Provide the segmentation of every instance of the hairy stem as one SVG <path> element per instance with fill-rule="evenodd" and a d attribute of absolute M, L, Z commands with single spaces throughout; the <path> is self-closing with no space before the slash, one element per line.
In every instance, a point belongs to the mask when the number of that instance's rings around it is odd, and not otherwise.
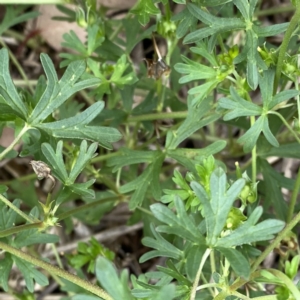
<path fill-rule="evenodd" d="M 38 267 L 42 268 L 46 270 L 50 273 L 56 275 L 69 281 L 100 297 L 101 297 L 105 300 L 113 300 L 106 292 L 99 287 L 70 273 L 60 268 L 30 255 L 20 250 L 10 246 L 0 241 L 0 248 L 7 252 L 8 252 L 17 257 Z"/>

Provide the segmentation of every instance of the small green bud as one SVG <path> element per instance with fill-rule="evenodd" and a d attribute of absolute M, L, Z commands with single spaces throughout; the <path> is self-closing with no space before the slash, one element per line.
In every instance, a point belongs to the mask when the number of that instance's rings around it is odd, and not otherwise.
<path fill-rule="evenodd" d="M 233 59 L 238 56 L 239 52 L 239 49 L 237 45 L 234 45 L 234 46 L 230 48 L 228 54 L 229 52 L 229 56 Z"/>
<path fill-rule="evenodd" d="M 225 225 L 227 229 L 229 229 L 233 230 L 240 226 L 247 218 L 244 215 L 238 208 L 234 207 L 232 207 L 230 211 L 226 220 L 226 225 Z"/>
<path fill-rule="evenodd" d="M 85 14 L 84 10 L 80 7 L 78 7 L 76 11 L 76 21 L 79 26 L 83 28 L 87 28 L 88 24 L 86 21 Z"/>

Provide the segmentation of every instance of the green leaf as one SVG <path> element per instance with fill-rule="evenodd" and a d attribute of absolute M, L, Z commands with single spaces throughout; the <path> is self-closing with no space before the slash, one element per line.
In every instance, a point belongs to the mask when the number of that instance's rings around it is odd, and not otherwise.
<path fill-rule="evenodd" d="M 248 1 L 233 0 L 233 4 L 237 7 L 240 12 L 245 20 L 250 21 L 250 17 L 253 17 L 249 15 L 249 5 Z"/>
<path fill-rule="evenodd" d="M 188 279 L 192 282 L 194 281 L 199 268 L 199 266 L 201 262 L 201 260 L 204 254 L 206 249 L 207 249 L 206 245 L 194 245 L 188 250 L 186 258 L 186 262 L 184 266 Z"/>
<path fill-rule="evenodd" d="M 278 146 L 280 147 L 275 147 L 269 148 L 262 152 L 259 149 L 258 154 L 258 156 L 265 157 L 276 156 L 280 157 L 295 158 L 299 159 L 300 157 L 300 147 L 299 143 L 288 143 L 286 144 Z"/>
<path fill-rule="evenodd" d="M 194 80 L 216 78 L 217 74 L 217 72 L 211 67 L 206 66 L 199 63 L 191 60 L 183 56 L 182 57 L 182 58 L 185 63 L 185 64 L 181 63 L 177 63 L 175 66 L 175 70 L 180 73 L 183 74 L 190 74 L 180 78 L 179 83 L 183 84 Z"/>
<path fill-rule="evenodd" d="M 289 23 L 280 23 L 282 24 L 277 24 L 265 27 L 259 26 L 253 26 L 253 29 L 258 36 L 261 37 L 266 37 L 278 35 L 280 33 L 285 32 L 289 25 Z"/>
<path fill-rule="evenodd" d="M 171 260 L 166 261 L 167 267 L 157 266 L 158 271 L 159 271 L 177 280 L 177 283 L 180 284 L 192 287 L 192 283 L 188 280 L 186 278 L 176 267 L 172 262 Z"/>
<path fill-rule="evenodd" d="M 135 209 L 136 207 L 141 205 L 144 199 L 148 189 L 150 183 L 151 183 L 153 176 L 152 171 L 153 173 L 153 169 L 151 164 L 147 166 L 147 167 L 141 175 L 134 180 L 122 186 L 119 190 L 122 193 L 126 193 L 130 191 L 135 191 L 132 195 L 129 204 L 129 209 Z"/>
<path fill-rule="evenodd" d="M 211 108 L 210 103 L 211 99 L 207 98 L 200 103 L 196 106 L 189 105 L 188 115 L 185 120 L 178 129 L 173 131 L 169 131 L 167 135 L 166 148 L 169 149 L 175 149 L 181 142 L 187 138 L 196 131 L 206 125 L 218 119 L 220 115 L 216 114 L 212 114 L 208 117 L 204 117 Z"/>
<path fill-rule="evenodd" d="M 45 54 L 41 54 L 41 61 L 46 75 L 48 80 L 48 84 L 42 96 L 29 117 L 28 122 L 33 125 L 37 125 L 47 118 L 51 114 L 69 98 L 76 92 L 89 87 L 99 84 L 100 82 L 98 78 L 92 78 L 77 82 L 78 80 L 85 71 L 86 65 L 84 61 L 79 61 L 73 62 L 69 65 L 64 74 L 60 80 L 58 80 L 54 66 L 49 56 Z"/>
<path fill-rule="evenodd" d="M 160 11 L 154 4 L 152 0 L 139 0 L 137 4 L 132 8 L 130 12 L 137 15 L 138 17 L 138 19 L 141 25 L 144 26 L 148 23 L 150 19 L 150 15 L 156 15 L 160 13 Z"/>
<path fill-rule="evenodd" d="M 232 1 L 233 0 L 201 0 L 201 2 L 200 2 L 202 6 L 209 7 L 221 6 L 222 5 Z"/>
<path fill-rule="evenodd" d="M 9 151 L 3 158 L 11 159 L 17 157 L 18 155 L 18 151 L 17 151 L 13 149 Z M 0 153 L 4 151 L 6 148 L 5 148 L 1 146 L 0 147 Z"/>
<path fill-rule="evenodd" d="M 92 144 L 88 147 L 87 142 L 84 140 L 81 142 L 79 154 L 76 158 L 75 164 L 73 164 L 69 174 L 69 181 L 70 183 L 74 183 L 79 174 L 82 172 L 85 167 L 91 160 L 91 159 L 97 155 L 95 152 L 96 152 L 98 146 L 97 142 Z"/>
<path fill-rule="evenodd" d="M 198 198 L 203 205 L 204 214 L 207 232 L 207 242 L 209 246 L 214 246 L 218 243 L 219 236 L 225 225 L 228 214 L 231 208 L 233 203 L 237 198 L 245 184 L 245 180 L 241 178 L 234 182 L 227 191 L 227 180 L 225 172 L 221 168 L 217 168 L 212 174 L 210 180 L 210 187 L 211 195 L 209 198 L 204 188 L 200 184 L 196 182 L 192 182 L 191 186 L 195 193 Z"/>
<path fill-rule="evenodd" d="M 218 65 L 219 65 L 216 57 L 212 51 L 211 53 L 208 49 L 208 47 L 205 43 L 201 42 L 203 43 L 199 43 L 197 47 L 191 47 L 190 49 L 192 52 L 197 54 L 201 56 L 210 62 L 210 64 L 214 67 L 218 67 Z"/>
<path fill-rule="evenodd" d="M 92 56 L 92 55 L 97 48 L 101 46 L 105 38 L 99 34 L 102 34 L 102 30 L 98 24 L 93 24 L 92 26 L 88 26 L 87 30 L 88 32 L 87 51 L 88 56 Z"/>
<path fill-rule="evenodd" d="M 194 28 L 197 22 L 197 20 L 189 11 L 186 7 L 183 10 L 176 15 L 172 16 L 171 20 L 175 22 L 179 21 L 179 23 L 176 30 L 176 37 L 179 39 L 186 35 L 189 29 Z"/>
<path fill-rule="evenodd" d="M 28 229 L 30 230 L 25 230 L 17 234 L 16 238 L 14 239 L 13 244 L 16 248 L 20 248 L 31 245 L 36 244 L 40 244 L 45 243 L 43 244 L 48 244 L 52 243 L 53 244 L 58 242 L 59 240 L 58 236 L 51 234 L 42 233 L 35 229 Z"/>
<path fill-rule="evenodd" d="M 268 104 L 268 108 L 271 109 L 282 102 L 297 96 L 300 92 L 297 90 L 290 89 L 292 90 L 287 90 L 280 92 L 274 96 L 270 102 Z"/>
<path fill-rule="evenodd" d="M 137 164 L 140 163 L 149 163 L 153 161 L 155 156 L 157 155 L 157 151 L 143 151 L 133 150 L 126 148 L 121 148 L 118 153 L 118 155 L 108 159 L 107 164 L 107 165 L 111 167 L 113 166 L 114 167 L 112 171 L 113 172 L 115 172 L 121 168 L 127 165 Z"/>
<path fill-rule="evenodd" d="M 281 190 L 283 182 L 281 178 L 276 178 L 275 173 L 276 173 L 272 166 L 264 159 L 258 159 L 258 165 L 263 175 L 264 180 L 263 192 L 265 198 L 265 202 L 264 204 L 267 209 L 271 205 L 274 209 L 278 218 L 282 220 L 286 220 L 288 209 L 287 204 L 284 199 Z"/>
<path fill-rule="evenodd" d="M 244 151 L 247 152 L 251 151 L 255 145 L 259 136 L 261 132 L 263 132 L 266 138 L 271 145 L 276 147 L 280 145 L 279 144 L 269 127 L 268 116 L 266 115 L 261 115 L 257 120 L 247 132 L 241 137 L 238 140 L 239 143 L 244 144 Z"/>
<path fill-rule="evenodd" d="M 200 149 L 179 148 L 175 149 L 168 149 L 166 153 L 170 157 L 176 160 L 181 164 L 193 172 L 196 172 L 195 167 L 195 163 L 203 158 L 218 153 L 225 148 L 226 144 L 226 141 L 219 140 L 211 144 L 204 148 Z"/>
<path fill-rule="evenodd" d="M 262 213 L 262 207 L 256 207 L 250 216 L 247 221 L 246 221 L 239 227 L 231 233 L 221 238 L 217 241 L 216 246 L 224 247 L 227 248 L 245 244 L 261 241 L 266 241 L 274 238 L 274 235 L 283 229 L 286 224 L 282 221 L 274 219 L 266 220 L 255 225 L 260 217 Z"/>
<path fill-rule="evenodd" d="M 8 207 L 1 201 L 0 204 L 0 230 L 4 230 L 13 227 L 16 221 L 17 213 L 12 209 Z M 12 204 L 19 209 L 21 201 L 19 199 L 15 199 Z"/>
<path fill-rule="evenodd" d="M 234 30 L 243 29 L 246 27 L 245 23 L 241 20 L 237 18 L 222 18 L 216 17 L 208 13 L 197 6 L 193 4 L 189 3 L 187 7 L 191 14 L 202 22 L 210 26 L 194 31 L 186 36 L 183 41 L 184 44 L 198 42 L 204 38 L 214 34 Z"/>
<path fill-rule="evenodd" d="M 63 142 L 59 141 L 56 148 L 56 152 L 54 152 L 54 150 L 51 145 L 47 143 L 43 143 L 42 146 L 42 151 L 47 160 L 47 161 L 51 167 L 54 176 L 58 178 L 61 182 L 66 183 L 68 178 L 68 175 L 65 166 L 62 153 L 63 151 Z"/>
<path fill-rule="evenodd" d="M 4 185 L 0 185 L 0 194 L 1 194 L 5 193 L 8 189 L 8 187 Z"/>
<path fill-rule="evenodd" d="M 87 55 L 87 51 L 86 47 L 79 38 L 76 33 L 72 30 L 68 33 L 63 34 L 63 38 L 64 40 L 61 44 L 63 47 L 73 49 L 71 50 L 76 51 L 80 53 L 81 55 L 77 56 L 80 57 L 82 60 Z"/>
<path fill-rule="evenodd" d="M 268 141 L 272 146 L 277 147 L 279 146 L 279 144 L 275 137 L 271 131 L 269 126 L 269 122 L 267 117 L 264 118 L 264 119 L 262 131 L 264 134 L 264 135 Z"/>
<path fill-rule="evenodd" d="M 164 239 L 155 229 L 152 223 L 151 225 L 151 230 L 154 237 L 154 238 L 150 237 L 146 237 L 142 239 L 142 243 L 146 246 L 155 249 L 144 254 L 140 257 L 139 262 L 142 263 L 152 258 L 157 257 L 162 257 L 160 256 L 173 258 L 179 260 L 182 258 L 184 253 L 173 245 L 173 244 Z"/>
<path fill-rule="evenodd" d="M 258 38 L 256 34 L 251 30 L 247 30 L 246 33 L 246 43 L 245 48 L 247 52 L 247 81 L 252 90 L 256 89 L 258 85 L 258 75 L 257 62 L 256 55 L 257 57 Z"/>
<path fill-rule="evenodd" d="M 5 104 L 9 106 L 14 113 L 24 120 L 26 120 L 28 114 L 28 110 L 24 103 L 20 97 L 10 76 L 9 67 L 9 60 L 8 53 L 7 49 L 4 48 L 0 50 L 0 94 L 2 99 L 2 103 L 4 99 Z"/>
<path fill-rule="evenodd" d="M 32 293 L 34 292 L 34 281 L 40 285 L 45 286 L 49 284 L 47 277 L 44 274 L 37 270 L 35 268 L 33 265 L 23 260 L 22 260 L 15 256 L 13 256 L 13 259 L 16 265 L 22 274 L 24 278 L 26 285 L 27 289 Z"/>
<path fill-rule="evenodd" d="M 118 141 L 121 137 L 121 135 L 117 129 L 99 126 L 88 126 L 87 124 L 91 122 L 102 110 L 105 104 L 101 101 L 95 103 L 80 114 L 70 118 L 54 122 L 48 123 L 44 123 L 35 125 L 35 127 L 41 129 L 51 135 L 58 138 L 73 139 L 85 139 L 97 142 L 103 147 L 108 149 L 112 149 L 111 143 Z"/>
<path fill-rule="evenodd" d="M 9 276 L 13 265 L 13 261 L 10 254 L 6 253 L 4 258 L 0 259 L 0 268 L 1 272 L 0 281 L 0 285 L 3 289 L 7 293 L 9 288 L 8 283 Z"/>
<path fill-rule="evenodd" d="M 250 275 L 250 265 L 247 259 L 238 251 L 236 249 L 230 248 L 217 247 L 216 250 L 217 250 L 223 254 L 229 262 L 236 275 L 243 278 L 248 279 Z"/>
<path fill-rule="evenodd" d="M 200 244 L 204 244 L 205 242 L 204 238 L 201 234 L 195 223 L 193 221 L 188 215 L 186 211 L 183 203 L 181 199 L 177 196 L 175 196 L 174 202 L 177 214 L 177 216 L 166 206 L 159 203 L 151 205 L 150 208 L 155 217 L 162 222 L 169 225 L 161 225 L 157 227 L 157 231 L 166 233 L 170 234 L 174 234 L 181 237 L 181 238 L 186 239 L 194 243 Z"/>
<path fill-rule="evenodd" d="M 5 12 L 1 21 L 0 28 L 0 35 L 2 36 L 5 31 L 17 24 L 20 23 L 24 22 L 30 19 L 36 18 L 40 13 L 37 11 L 32 11 L 19 15 L 22 11 L 26 9 L 28 6 L 24 5 L 17 6 L 11 5 L 6 5 L 5 8 Z"/>
<path fill-rule="evenodd" d="M 121 88 L 125 85 L 130 85 L 135 83 L 138 79 L 133 71 L 125 75 L 122 74 L 126 71 L 127 67 L 128 69 L 129 64 L 127 61 L 126 56 L 124 53 L 118 60 L 114 69 L 114 71 L 109 81 L 115 84 Z"/>
<path fill-rule="evenodd" d="M 157 26 L 158 25 L 154 24 L 151 26 L 147 27 L 147 29 L 143 28 L 140 27 L 137 17 L 133 18 L 123 18 L 122 22 L 124 26 L 126 34 L 126 53 L 129 55 L 137 44 L 146 38 L 150 36 L 151 36 L 152 32 L 154 32 L 157 30 Z"/>
<path fill-rule="evenodd" d="M 258 138 L 263 128 L 264 118 L 265 120 L 266 116 L 260 116 L 252 126 L 243 136 L 238 139 L 238 142 L 244 145 L 243 148 L 246 153 L 252 150 L 253 148 L 256 144 Z"/>
<path fill-rule="evenodd" d="M 224 117 L 225 121 L 229 120 L 243 116 L 256 116 L 261 114 L 263 109 L 259 106 L 251 102 L 247 101 L 238 95 L 237 91 L 232 87 L 230 87 L 230 93 L 232 97 L 232 99 L 227 98 L 223 98 L 219 99 L 218 104 L 219 107 L 230 110 L 230 112 L 226 113 Z"/>
<path fill-rule="evenodd" d="M 94 183 L 97 180 L 93 179 L 91 179 L 83 183 L 73 183 L 73 184 L 69 186 L 72 192 L 87 198 L 95 198 L 95 192 L 93 189 L 89 189 Z"/>
<path fill-rule="evenodd" d="M 108 293 L 111 297 L 112 299 L 116 299 L 133 300 L 133 298 L 130 294 L 127 282 L 126 285 L 122 283 L 118 276 L 116 269 L 112 263 L 112 262 L 107 259 L 108 258 L 102 257 L 101 256 L 97 258 L 95 270 L 96 275 L 97 279 L 101 285 Z"/>

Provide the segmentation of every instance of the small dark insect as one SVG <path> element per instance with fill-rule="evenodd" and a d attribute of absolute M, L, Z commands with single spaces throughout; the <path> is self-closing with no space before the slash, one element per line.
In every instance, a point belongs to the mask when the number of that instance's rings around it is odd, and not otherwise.
<path fill-rule="evenodd" d="M 162 58 L 162 57 L 158 48 L 155 40 L 153 36 L 152 36 L 155 52 L 158 58 L 157 60 L 147 59 L 143 59 L 146 61 L 147 67 L 147 72 L 148 78 L 153 78 L 156 80 L 158 80 L 164 73 L 164 75 L 168 75 L 170 72 L 170 68 L 165 62 Z"/>
<path fill-rule="evenodd" d="M 48 178 L 52 181 L 53 185 L 51 189 L 51 190 L 54 188 L 55 184 L 55 180 L 53 176 L 51 174 L 51 170 L 49 166 L 45 163 L 42 161 L 37 161 L 33 160 L 28 164 L 31 164 L 33 169 L 36 174 L 38 179 L 40 180 L 44 178 Z"/>

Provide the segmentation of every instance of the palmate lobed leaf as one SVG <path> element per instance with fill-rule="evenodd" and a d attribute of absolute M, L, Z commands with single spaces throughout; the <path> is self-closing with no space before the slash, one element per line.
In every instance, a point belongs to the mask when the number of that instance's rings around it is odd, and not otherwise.
<path fill-rule="evenodd" d="M 154 237 L 154 238 L 150 237 L 146 237 L 142 239 L 142 243 L 146 246 L 151 248 L 156 249 L 146 253 L 141 256 L 139 262 L 142 263 L 152 258 L 156 257 L 160 257 L 160 256 L 173 258 L 177 260 L 179 260 L 184 257 L 184 252 L 162 237 L 155 229 L 153 224 L 151 224 L 151 230 Z"/>
<path fill-rule="evenodd" d="M 63 149 L 63 143 L 64 142 L 60 141 L 57 144 L 56 150 L 55 152 L 51 145 L 47 143 L 43 143 L 42 145 L 42 149 L 41 149 L 48 162 L 51 167 L 54 176 L 56 176 L 61 182 L 66 183 L 68 178 L 68 175 L 65 166 L 62 153 Z"/>
<path fill-rule="evenodd" d="M 159 203 L 151 205 L 150 209 L 156 218 L 162 222 L 169 225 L 161 225 L 157 227 L 157 231 L 176 235 L 182 237 L 180 238 L 186 239 L 194 243 L 200 244 L 204 244 L 205 240 L 196 225 L 193 221 L 188 215 L 185 209 L 185 206 L 180 198 L 175 196 L 174 202 L 176 210 L 176 215 L 166 206 Z"/>
<path fill-rule="evenodd" d="M 218 240 L 219 236 L 225 225 L 228 214 L 231 208 L 233 203 L 237 198 L 245 184 L 245 179 L 239 179 L 233 183 L 227 191 L 227 178 L 225 172 L 221 168 L 217 168 L 212 174 L 210 180 L 210 187 L 211 195 L 209 196 L 206 192 L 204 188 L 200 184 L 196 182 L 192 182 L 191 186 L 197 196 L 203 205 L 203 208 L 206 226 L 207 234 L 206 240 L 208 245 L 215 246 Z"/>
<path fill-rule="evenodd" d="M 98 126 L 92 126 L 86 125 L 89 123 L 101 112 L 104 106 L 104 102 L 100 101 L 95 103 L 91 106 L 81 113 L 72 117 L 58 121 L 49 123 L 41 123 L 34 126 L 57 138 L 72 139 L 84 139 L 93 141 L 98 143 L 105 148 L 112 149 L 111 143 L 118 141 L 122 137 L 118 130 L 114 128 Z"/>
<path fill-rule="evenodd" d="M 33 265 L 15 256 L 12 256 L 13 259 L 16 265 L 21 272 L 25 280 L 26 286 L 29 291 L 29 292 L 33 293 L 34 291 L 34 281 L 40 285 L 45 286 L 49 284 L 47 277 L 44 274 L 37 270 L 35 268 Z"/>
<path fill-rule="evenodd" d="M 45 54 L 41 54 L 41 61 L 46 75 L 48 80 L 46 89 L 45 90 L 34 109 L 29 116 L 28 121 L 32 126 L 39 124 L 44 120 L 51 114 L 60 106 L 70 97 L 75 93 L 80 90 L 97 85 L 101 81 L 97 78 L 92 78 L 77 82 L 78 80 L 83 74 L 85 72 L 86 66 L 85 62 L 81 60 L 73 62 L 69 65 L 64 74 L 60 80 L 58 80 L 54 66 L 49 56 Z"/>

